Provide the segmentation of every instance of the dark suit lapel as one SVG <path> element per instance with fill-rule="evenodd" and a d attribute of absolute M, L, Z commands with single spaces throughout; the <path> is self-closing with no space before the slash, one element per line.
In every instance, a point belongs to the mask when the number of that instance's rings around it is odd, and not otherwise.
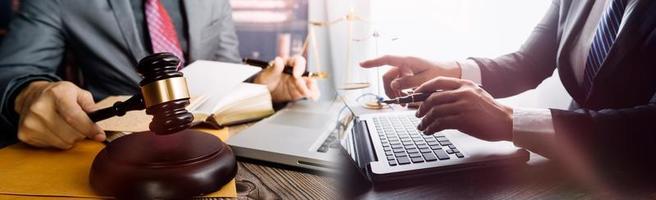
<path fill-rule="evenodd" d="M 572 46 L 575 42 L 588 18 L 591 9 L 595 2 L 594 0 L 581 1 L 577 0 L 570 0 L 569 11 L 567 11 L 572 15 L 571 22 L 568 22 L 564 28 L 563 34 L 561 37 L 561 47 L 558 52 L 559 58 L 559 72 L 563 85 L 570 86 L 566 88 L 572 97 L 577 101 L 584 100 L 586 95 L 578 85 L 574 72 L 572 67 L 580 67 L 578 66 L 572 66 L 570 60 Z"/>
<path fill-rule="evenodd" d="M 623 67 L 631 67 L 629 66 L 622 66 L 622 62 L 627 55 L 627 54 L 639 49 L 643 42 L 651 31 L 653 31 L 656 24 L 656 17 L 653 17 L 653 13 L 656 13 L 656 3 L 652 0 L 643 0 L 640 1 L 627 20 L 616 41 L 613 45 L 605 61 L 594 79 L 594 82 L 607 80 L 613 76 L 615 70 L 619 70 Z M 594 84 L 591 92 L 595 91 Z M 590 98 L 591 94 L 587 96 Z"/>
<path fill-rule="evenodd" d="M 214 1 L 200 0 L 185 0 L 183 1 L 187 18 L 188 31 L 189 39 L 189 53 L 188 51 L 190 61 L 197 60 L 199 54 L 202 49 L 201 39 L 202 35 L 203 28 L 207 26 L 207 24 L 211 17 L 213 7 L 212 2 Z"/>
<path fill-rule="evenodd" d="M 141 59 L 148 55 L 143 45 L 144 44 L 142 40 L 137 32 L 136 24 L 133 12 L 129 1 L 123 0 L 108 0 L 110 4 L 116 19 L 126 43 L 127 47 L 131 53 L 137 63 Z M 134 66 L 124 66 L 134 70 Z"/>

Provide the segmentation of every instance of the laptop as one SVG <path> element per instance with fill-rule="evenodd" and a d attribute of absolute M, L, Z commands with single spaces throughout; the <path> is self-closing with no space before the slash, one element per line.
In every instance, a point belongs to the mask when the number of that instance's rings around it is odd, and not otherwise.
<path fill-rule="evenodd" d="M 374 184 L 389 181 L 462 170 L 494 166 L 526 163 L 530 154 L 525 150 L 516 147 L 510 142 L 505 141 L 495 142 L 484 141 L 455 130 L 445 130 L 432 135 L 425 135 L 416 129 L 420 119 L 416 118 L 414 110 L 400 109 L 392 109 L 382 112 L 358 112 L 359 106 L 352 102 L 346 101 L 348 109 L 354 116 L 353 123 L 349 126 L 350 130 L 341 141 L 345 151 L 355 164 Z"/>
<path fill-rule="evenodd" d="M 305 100 L 291 103 L 273 115 L 256 123 L 250 127 L 229 138 L 227 142 L 238 157 L 279 164 L 300 168 L 328 172 L 335 172 L 336 166 L 336 149 L 340 147 L 338 133 L 345 130 L 344 124 L 338 120 L 339 113 L 345 109 L 344 104 L 338 101 L 309 101 Z"/>

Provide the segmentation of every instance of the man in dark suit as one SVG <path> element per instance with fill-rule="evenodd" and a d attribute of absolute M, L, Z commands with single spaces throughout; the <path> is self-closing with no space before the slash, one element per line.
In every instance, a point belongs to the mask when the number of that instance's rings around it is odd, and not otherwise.
<path fill-rule="evenodd" d="M 65 0 L 61 1 L 41 0 L 24 0 L 10 25 L 10 30 L 0 49 L 0 129 L 0 145 L 15 142 L 16 138 L 33 146 L 43 147 L 70 148 L 75 142 L 85 138 L 91 138 L 101 141 L 105 138 L 104 132 L 85 115 L 93 110 L 94 101 L 111 95 L 123 95 L 139 93 L 138 81 L 141 79 L 135 68 L 140 59 L 154 52 L 171 52 L 179 57 L 187 64 L 199 59 L 229 62 L 239 62 L 238 45 L 228 0 L 109 0 L 87 1 Z M 282 102 L 304 98 L 318 98 L 318 90 L 312 79 L 299 77 L 305 69 L 305 60 L 299 56 L 286 61 L 280 58 L 273 60 L 274 66 L 263 71 L 249 81 L 269 86 L 273 102 Z M 69 82 L 63 81 L 55 73 L 64 59 L 64 54 L 71 55 L 84 81 L 83 89 Z M 285 62 L 294 66 L 294 76 L 282 74 Z"/>
<path fill-rule="evenodd" d="M 462 61 L 430 62 L 419 58 L 388 56 L 363 62 L 362 66 L 367 68 L 388 65 L 394 66 L 383 77 L 387 96 L 398 97 L 401 89 L 418 87 L 417 92 L 435 92 L 422 104 L 417 112 L 417 117 L 423 117 L 418 129 L 429 135 L 444 129 L 455 129 L 485 140 L 511 140 L 515 145 L 557 160 L 561 160 L 578 168 L 582 174 L 589 173 L 585 166 L 604 166 L 628 169 L 656 167 L 656 61 L 656 0 L 554 0 L 546 15 L 519 51 L 493 59 L 483 58 L 471 58 Z M 534 88 L 551 75 L 556 68 L 565 87 L 574 100 L 570 110 L 514 108 L 500 104 L 493 99 L 512 96 Z"/>

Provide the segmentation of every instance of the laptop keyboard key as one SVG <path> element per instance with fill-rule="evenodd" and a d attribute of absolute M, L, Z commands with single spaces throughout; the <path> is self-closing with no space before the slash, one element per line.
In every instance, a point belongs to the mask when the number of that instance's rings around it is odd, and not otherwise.
<path fill-rule="evenodd" d="M 424 153 L 429 153 L 432 151 L 429 149 L 423 149 L 425 148 L 419 150 L 421 151 L 419 152 Z"/>
<path fill-rule="evenodd" d="M 463 158 L 465 156 L 461 153 L 456 153 L 455 155 L 459 158 Z"/>
<path fill-rule="evenodd" d="M 395 157 L 393 156 L 387 156 L 387 160 L 390 161 L 396 160 L 395 159 Z"/>
<path fill-rule="evenodd" d="M 436 150 L 434 151 L 437 156 L 439 160 L 445 160 L 449 159 L 448 153 L 447 155 L 443 150 L 439 149 L 441 150 Z"/>
<path fill-rule="evenodd" d="M 444 146 L 453 144 L 449 141 L 447 140 L 446 141 L 442 141 L 438 142 L 440 143 L 440 145 Z"/>
<path fill-rule="evenodd" d="M 421 155 L 420 157 L 416 157 L 412 158 L 411 159 L 413 163 L 420 163 L 425 161 L 421 158 Z"/>
<path fill-rule="evenodd" d="M 408 155 L 404 152 L 400 152 L 402 153 L 395 153 L 394 156 L 398 158 L 400 157 L 404 157 Z"/>
<path fill-rule="evenodd" d="M 392 166 L 396 166 L 397 164 L 393 159 L 392 161 L 388 161 L 389 165 Z"/>
<path fill-rule="evenodd" d="M 455 153 L 452 149 L 448 149 L 447 148 L 446 153 L 451 154 Z"/>
<path fill-rule="evenodd" d="M 411 153 L 408 155 L 412 158 L 421 157 L 421 154 L 417 153 Z"/>
<path fill-rule="evenodd" d="M 398 164 L 402 165 L 409 164 L 410 162 L 409 158 L 407 157 L 399 157 L 401 158 L 397 158 L 397 160 Z"/>
<path fill-rule="evenodd" d="M 439 145 L 433 145 L 429 147 L 432 149 L 433 150 L 442 149 Z"/>
<path fill-rule="evenodd" d="M 327 145 L 323 145 L 319 147 L 317 151 L 320 152 L 327 152 L 328 150 L 328 146 Z"/>
<path fill-rule="evenodd" d="M 437 158 L 432 152 L 430 153 L 424 153 L 423 156 L 426 161 L 433 161 L 437 160 Z"/>

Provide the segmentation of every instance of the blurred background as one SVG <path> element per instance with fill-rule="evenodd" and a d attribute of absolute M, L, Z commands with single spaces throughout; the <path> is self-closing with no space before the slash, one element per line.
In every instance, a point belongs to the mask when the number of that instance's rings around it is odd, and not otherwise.
<path fill-rule="evenodd" d="M 373 69 L 365 70 L 359 68 L 358 63 L 364 60 L 388 54 L 423 57 L 432 60 L 442 60 L 463 59 L 469 57 L 494 57 L 515 51 L 519 48 L 546 11 L 551 2 L 550 0 L 434 0 L 407 0 L 401 1 L 385 0 L 230 0 L 240 43 L 240 52 L 242 56 L 267 60 L 277 56 L 284 57 L 301 53 L 308 57 L 310 69 L 331 72 L 331 79 L 320 82 L 323 98 L 332 98 L 337 88 L 347 82 L 369 82 L 371 87 L 359 90 L 347 91 L 353 93 L 372 93 L 384 95 L 380 86 L 380 75 L 386 71 Z M 537 89 L 501 101 L 509 105 L 542 108 L 566 108 L 571 100 L 563 88 L 556 75 L 543 82 Z M 12 11 L 18 7 L 20 0 L 0 0 L 0 40 L 5 33 Z"/>

